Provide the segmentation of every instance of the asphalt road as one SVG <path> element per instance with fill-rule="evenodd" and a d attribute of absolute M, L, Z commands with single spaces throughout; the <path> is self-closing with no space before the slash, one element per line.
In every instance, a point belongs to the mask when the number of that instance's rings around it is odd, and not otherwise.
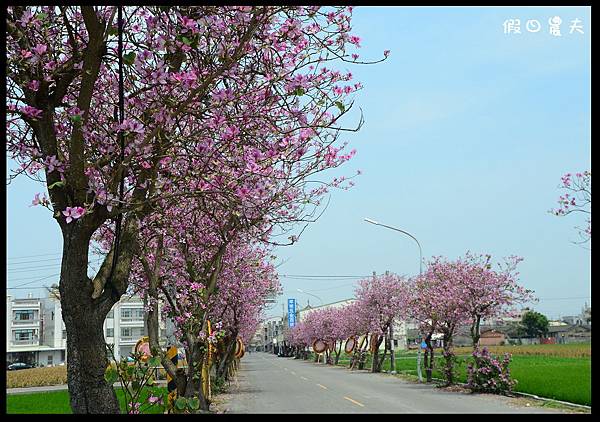
<path fill-rule="evenodd" d="M 430 385 L 409 382 L 387 374 L 373 374 L 367 371 L 350 371 L 345 368 L 289 358 L 280 358 L 271 354 L 255 352 L 244 356 L 236 379 L 231 385 L 232 390 L 224 404 L 224 408 L 227 413 L 555 413 L 555 410 L 520 406 L 512 399 L 507 397 L 483 394 L 474 395 L 467 393 L 445 391 Z"/>

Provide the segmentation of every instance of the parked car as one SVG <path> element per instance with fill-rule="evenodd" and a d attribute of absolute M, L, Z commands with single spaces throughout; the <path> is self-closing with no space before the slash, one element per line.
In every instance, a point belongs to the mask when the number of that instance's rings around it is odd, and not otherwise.
<path fill-rule="evenodd" d="M 26 363 L 21 362 L 17 362 L 12 364 L 7 367 L 7 370 L 13 370 L 28 369 L 33 368 L 33 366 Z"/>

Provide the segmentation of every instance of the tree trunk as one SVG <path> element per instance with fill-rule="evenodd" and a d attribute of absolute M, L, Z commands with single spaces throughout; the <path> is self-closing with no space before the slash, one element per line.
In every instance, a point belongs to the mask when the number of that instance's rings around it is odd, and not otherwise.
<path fill-rule="evenodd" d="M 432 379 L 432 373 L 434 365 L 434 349 L 431 343 L 432 333 L 429 333 L 425 339 L 427 347 L 425 353 L 424 360 L 424 364 L 426 372 L 426 381 L 431 383 Z"/>
<path fill-rule="evenodd" d="M 481 317 L 477 315 L 473 322 L 471 328 L 471 333 L 473 349 L 475 350 L 478 348 L 478 344 L 480 339 L 480 327 Z"/>
<path fill-rule="evenodd" d="M 379 358 L 379 348 L 384 338 L 383 336 L 378 336 L 375 346 L 375 351 L 373 355 L 372 366 L 371 370 L 373 373 L 380 372 L 381 372 L 382 362 L 385 357 L 385 350 L 383 357 Z"/>
<path fill-rule="evenodd" d="M 338 365 L 343 343 L 344 342 L 340 341 L 340 344 L 338 349 L 336 350 L 335 365 Z"/>
<path fill-rule="evenodd" d="M 446 380 L 448 385 L 452 385 L 454 381 L 454 370 L 453 366 L 454 366 L 452 350 L 453 342 L 452 334 L 444 334 L 444 344 L 443 348 L 444 350 L 445 366 L 445 370 Z"/>
<path fill-rule="evenodd" d="M 231 337 L 232 341 L 227 344 L 224 354 L 217 367 L 216 374 L 216 378 L 223 378 L 228 379 L 228 369 L 232 362 L 235 349 L 236 345 L 237 333 Z"/>
<path fill-rule="evenodd" d="M 107 356 L 103 325 L 106 315 L 116 301 L 105 295 L 98 299 L 92 299 L 93 285 L 87 274 L 89 245 L 91 234 L 88 229 L 79 227 L 72 223 L 71 227 L 63 227 L 63 253 L 59 288 L 61 300 L 62 316 L 67 334 L 67 377 L 71 408 L 74 414 L 88 413 L 107 414 L 120 413 L 120 407 L 113 387 L 106 382 L 104 375 L 109 363 Z"/>

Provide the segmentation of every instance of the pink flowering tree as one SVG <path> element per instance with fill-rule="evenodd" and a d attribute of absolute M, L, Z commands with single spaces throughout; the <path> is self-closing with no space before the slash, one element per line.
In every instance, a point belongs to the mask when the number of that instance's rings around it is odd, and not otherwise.
<path fill-rule="evenodd" d="M 299 205 L 279 208 L 279 216 L 270 222 L 274 228 L 289 221 L 305 221 L 330 187 L 348 187 L 352 182 L 342 177 L 313 188 L 305 181 L 319 171 L 338 166 L 354 155 L 335 143 L 344 129 L 336 122 L 353 107 L 349 96 L 361 86 L 349 82 L 353 75 L 333 70 L 327 63 L 335 61 L 359 62 L 351 49 L 359 46 L 359 38 L 350 34 L 351 8 L 289 7 L 123 7 L 123 52 L 118 51 L 117 8 L 109 6 L 40 6 L 32 7 L 14 6 L 7 8 L 7 152 L 20 166 L 11 177 L 23 174 L 37 180 L 48 190 L 49 198 L 36 196 L 32 203 L 50 208 L 63 233 L 63 254 L 59 288 L 67 336 L 69 393 L 74 413 L 118 413 L 119 405 L 112 387 L 104 379 L 106 361 L 102 326 L 105 316 L 128 287 L 133 257 L 140 244 L 140 228 L 146 218 L 188 198 L 201 201 L 212 193 L 244 202 L 266 190 Z M 97 275 L 91 278 L 86 275 L 91 236 L 107 224 L 117 234 Z M 123 63 L 123 102 L 119 102 L 119 56 Z M 283 182 L 274 187 L 262 183 L 266 175 Z"/>
<path fill-rule="evenodd" d="M 308 359 L 308 351 L 309 343 L 304 335 L 304 325 L 301 321 L 288 330 L 284 330 L 286 340 L 291 346 L 294 350 L 295 359 Z"/>
<path fill-rule="evenodd" d="M 561 177 L 561 183 L 558 187 L 565 192 L 558 199 L 559 208 L 550 210 L 550 212 L 557 216 L 565 216 L 574 213 L 583 213 L 586 217 L 586 227 L 576 227 L 581 239 L 580 244 L 584 244 L 591 241 L 591 171 L 587 170 L 576 174 L 567 173 Z"/>
<path fill-rule="evenodd" d="M 519 285 L 517 267 L 523 258 L 512 256 L 505 259 L 503 263 L 497 263 L 497 269 L 492 268 L 491 255 L 475 254 L 467 252 L 464 257 L 459 258 L 451 264 L 455 276 L 451 279 L 459 285 L 462 301 L 462 307 L 464 311 L 470 318 L 470 332 L 474 349 L 478 347 L 480 336 L 480 325 L 482 321 L 489 318 L 513 315 L 517 304 L 522 304 L 534 300 L 533 292 Z"/>
<path fill-rule="evenodd" d="M 359 285 L 355 292 L 359 311 L 370 332 L 377 337 L 371 337 L 376 343 L 371 345 L 374 352 L 371 372 L 380 372 L 382 365 L 391 346 L 390 329 L 395 318 L 404 318 L 408 311 L 408 303 L 409 293 L 406 280 L 395 274 L 386 273 L 359 281 Z M 385 341 L 384 355 L 379 356 L 379 347 Z"/>
<path fill-rule="evenodd" d="M 235 255 L 226 264 L 219 275 L 218 290 L 209 304 L 209 320 L 221 321 L 224 335 L 215 373 L 217 378 L 228 379 L 229 369 L 234 359 L 236 340 L 239 336 L 245 344 L 248 344 L 258 325 L 262 313 L 265 308 L 267 298 L 277 294 L 281 289 L 273 264 L 269 260 L 269 251 L 258 247 L 245 246 L 240 252 L 236 251 Z"/>
<path fill-rule="evenodd" d="M 447 384 L 454 384 L 454 370 L 455 356 L 453 350 L 453 341 L 456 330 L 470 319 L 463 305 L 464 296 L 461 283 L 463 274 L 456 270 L 456 264 L 441 257 L 433 257 L 428 263 L 427 268 L 422 277 L 426 279 L 426 289 L 422 294 L 428 295 L 431 307 L 431 320 L 436 322 L 436 328 L 443 336 L 443 352 L 445 361 L 444 372 Z"/>
<path fill-rule="evenodd" d="M 343 308 L 326 308 L 312 311 L 307 314 L 306 318 L 302 323 L 307 325 L 307 333 L 310 333 L 310 343 L 315 340 L 320 339 L 326 342 L 329 346 L 325 353 L 327 364 L 338 364 L 343 341 L 347 336 L 344 325 L 344 312 Z M 332 352 L 336 355 L 334 359 Z"/>
<path fill-rule="evenodd" d="M 245 324 L 255 324 L 268 296 L 277 293 L 279 286 L 273 265 L 269 263 L 269 250 L 252 240 L 248 232 L 236 232 L 229 223 L 218 224 L 196 209 L 184 207 L 189 203 L 184 203 L 179 207 L 173 207 L 158 218 L 147 218 L 141 230 L 146 240 L 136 256 L 132 270 L 131 280 L 133 289 L 141 293 L 147 303 L 146 319 L 152 354 L 161 357 L 164 368 L 177 380 L 182 396 L 189 398 L 198 397 L 201 410 L 209 410 L 210 400 L 201 389 L 199 377 L 210 363 L 206 359 L 209 347 L 218 347 L 216 372 L 218 377 L 223 378 L 232 364 L 236 341 L 241 332 L 248 334 Z M 164 317 L 173 321 L 176 330 L 175 334 L 184 348 L 189 366 L 184 376 L 175 377 L 177 370 L 160 347 L 158 337 L 158 302 L 166 303 L 163 307 Z M 209 332 L 209 320 L 212 325 L 213 334 Z"/>

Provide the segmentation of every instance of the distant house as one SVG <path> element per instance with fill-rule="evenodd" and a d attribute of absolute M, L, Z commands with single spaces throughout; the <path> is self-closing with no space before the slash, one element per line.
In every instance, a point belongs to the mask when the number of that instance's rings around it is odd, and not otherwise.
<path fill-rule="evenodd" d="M 505 345 L 507 337 L 505 333 L 498 331 L 494 329 L 489 329 L 481 332 L 480 336 L 479 345 L 482 346 L 488 346 Z"/>
<path fill-rule="evenodd" d="M 591 342 L 591 325 L 585 325 L 571 325 L 549 326 L 548 329 L 548 337 L 554 339 L 554 342 L 559 344 L 568 343 L 584 343 Z"/>

